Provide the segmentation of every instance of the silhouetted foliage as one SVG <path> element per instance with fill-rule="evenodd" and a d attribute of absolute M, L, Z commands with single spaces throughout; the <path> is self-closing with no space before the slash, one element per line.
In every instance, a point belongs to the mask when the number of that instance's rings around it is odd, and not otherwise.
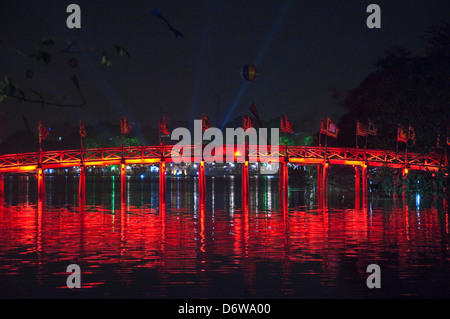
<path fill-rule="evenodd" d="M 406 127 L 412 125 L 416 132 L 416 144 L 408 146 L 412 151 L 421 152 L 428 152 L 436 147 L 437 136 L 440 135 L 440 146 L 445 147 L 447 129 L 450 125 L 450 24 L 446 24 L 439 26 L 433 26 L 429 28 L 423 37 L 427 44 L 426 54 L 422 56 L 412 56 L 408 49 L 400 47 L 394 47 L 388 50 L 384 56 L 375 62 L 375 71 L 368 75 L 357 88 L 352 89 L 347 92 L 344 101 L 348 111 L 342 118 L 339 124 L 340 130 L 340 143 L 349 146 L 355 146 L 355 139 L 356 119 L 366 122 L 369 117 L 374 121 L 378 129 L 376 138 L 369 137 L 368 144 L 372 148 L 396 149 L 397 124 L 402 124 Z"/>

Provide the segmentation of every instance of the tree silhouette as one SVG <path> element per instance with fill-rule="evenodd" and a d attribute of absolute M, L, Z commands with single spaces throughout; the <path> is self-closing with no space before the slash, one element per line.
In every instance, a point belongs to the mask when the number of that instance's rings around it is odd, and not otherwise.
<path fill-rule="evenodd" d="M 72 42 L 68 42 L 63 46 L 58 48 L 56 41 L 52 38 L 46 38 L 39 41 L 35 52 L 28 53 L 21 50 L 8 43 L 0 42 L 3 47 L 12 51 L 24 59 L 31 59 L 43 63 L 49 67 L 49 71 L 57 72 L 57 69 L 51 69 L 50 65 L 53 61 L 55 57 L 63 57 L 67 58 L 67 67 L 73 71 L 70 80 L 74 86 L 78 94 L 78 102 L 74 102 L 69 98 L 63 97 L 55 101 L 56 94 L 49 96 L 44 96 L 44 94 L 36 89 L 31 88 L 27 90 L 15 82 L 10 75 L 6 75 L 0 82 L 0 103 L 8 98 L 21 102 L 39 104 L 45 109 L 45 106 L 68 107 L 81 107 L 85 105 L 87 101 L 81 89 L 76 70 L 78 63 L 77 56 L 85 52 L 94 51 L 93 49 L 81 51 L 76 49 L 76 45 Z M 99 62 L 107 67 L 112 66 L 112 61 L 109 54 L 104 49 L 99 56 Z M 126 56 L 130 58 L 129 52 L 124 48 L 118 45 L 111 46 L 119 57 Z M 30 69 L 24 70 L 26 77 L 30 79 L 35 76 L 34 71 Z"/>
<path fill-rule="evenodd" d="M 412 56 L 408 48 L 394 47 L 388 50 L 384 56 L 375 62 L 375 70 L 364 79 L 357 88 L 349 90 L 345 96 L 344 103 L 348 110 L 339 123 L 340 131 L 340 143 L 349 144 L 345 146 L 354 146 L 356 120 L 365 121 L 370 118 L 374 121 L 378 129 L 378 134 L 375 139 L 370 139 L 370 146 L 380 148 L 395 149 L 396 144 L 397 124 L 402 124 L 406 127 L 412 125 L 416 132 L 416 143 L 410 146 L 412 150 L 420 152 L 427 152 L 436 147 L 437 136 L 440 135 L 440 147 L 445 147 L 448 126 L 450 128 L 450 23 L 440 25 L 434 25 L 429 28 L 422 38 L 427 43 L 426 54 L 421 56 Z"/>

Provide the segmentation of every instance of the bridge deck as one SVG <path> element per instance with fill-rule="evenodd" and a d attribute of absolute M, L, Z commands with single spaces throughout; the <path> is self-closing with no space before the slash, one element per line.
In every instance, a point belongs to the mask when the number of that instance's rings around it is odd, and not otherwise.
<path fill-rule="evenodd" d="M 45 169 L 78 166 L 83 163 L 87 166 L 115 165 L 123 163 L 128 164 L 158 164 L 163 157 L 166 162 L 199 162 L 201 151 L 199 146 L 185 146 L 182 152 L 174 151 L 172 145 L 167 146 L 145 146 L 86 149 L 53 151 L 0 155 L 0 173 L 11 172 L 24 172 L 37 170 L 39 166 Z M 361 149 L 290 146 L 271 149 L 269 145 L 266 149 L 257 149 L 249 145 L 249 158 L 251 162 L 265 162 L 269 161 L 273 162 L 282 161 L 287 157 L 289 162 L 304 165 L 321 165 L 326 161 L 331 165 L 349 165 L 386 166 L 392 168 L 403 168 L 407 166 L 412 170 L 425 170 L 436 171 L 448 167 L 447 159 L 438 154 L 422 155 L 418 154 L 380 150 Z M 233 148 L 231 154 L 235 154 L 234 162 L 243 162 L 243 156 Z M 220 158 L 224 161 L 230 162 L 225 156 L 221 157 L 217 154 L 215 158 L 203 157 L 208 162 Z M 224 146 L 221 154 L 225 154 L 232 146 Z"/>

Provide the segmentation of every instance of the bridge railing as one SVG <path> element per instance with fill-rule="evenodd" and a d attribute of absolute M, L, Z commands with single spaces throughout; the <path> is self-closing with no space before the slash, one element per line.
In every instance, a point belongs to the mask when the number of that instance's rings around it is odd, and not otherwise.
<path fill-rule="evenodd" d="M 400 167 L 408 165 L 414 168 L 419 167 L 427 168 L 428 167 L 433 169 L 448 166 L 447 158 L 436 153 L 428 154 L 424 155 L 420 154 L 380 150 L 348 148 L 335 148 L 292 146 L 288 146 L 288 157 L 291 159 L 296 159 L 301 162 L 303 158 L 307 163 L 308 160 L 314 164 L 314 160 L 327 160 L 332 164 L 359 164 L 366 163 L 367 165 L 378 166 L 386 165 L 393 167 Z"/>
<path fill-rule="evenodd" d="M 30 171 L 35 170 L 39 167 L 46 168 L 53 168 L 86 165 L 113 165 L 122 163 L 133 164 L 146 164 L 157 163 L 163 160 L 171 162 L 175 161 L 188 163 L 201 160 L 212 161 L 222 158 L 222 161 L 230 161 L 230 157 L 226 157 L 227 153 L 233 155 L 233 161 L 243 162 L 245 153 L 250 161 L 279 161 L 287 156 L 291 162 L 303 163 L 305 165 L 317 165 L 327 161 L 331 164 L 352 165 L 387 166 L 395 168 L 403 167 L 407 165 L 414 169 L 438 169 L 448 166 L 447 160 L 439 154 L 422 155 L 418 154 L 380 150 L 371 150 L 347 148 L 332 148 L 301 146 L 258 147 L 250 145 L 247 150 L 233 145 L 226 145 L 222 148 L 209 149 L 212 156 L 202 155 L 202 145 L 184 145 L 182 149 L 169 145 L 159 146 L 139 146 L 68 150 L 37 152 L 0 155 L 0 172 Z"/>

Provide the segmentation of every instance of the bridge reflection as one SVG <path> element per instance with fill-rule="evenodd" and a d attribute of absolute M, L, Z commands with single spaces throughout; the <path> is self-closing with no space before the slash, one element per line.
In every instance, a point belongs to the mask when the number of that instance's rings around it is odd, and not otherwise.
<path fill-rule="evenodd" d="M 207 178 L 208 195 L 203 203 L 199 195 L 199 178 L 191 177 L 167 180 L 167 203 L 159 203 L 159 191 L 153 184 L 159 185 L 159 181 L 148 183 L 139 180 L 126 182 L 127 195 L 123 197 L 113 177 L 104 182 L 88 183 L 85 196 L 78 196 L 76 186 L 67 192 L 75 197 L 58 201 L 57 197 L 67 194 L 62 185 L 71 185 L 71 181 L 59 183 L 47 180 L 48 188 L 45 201 L 36 202 L 21 200 L 15 205 L 8 204 L 0 210 L 1 231 L 13 238 L 10 243 L 0 241 L 0 246 L 21 245 L 36 252 L 36 260 L 30 261 L 38 265 L 55 254 L 61 260 L 85 262 L 86 275 L 83 287 L 95 287 L 103 282 L 90 282 L 89 272 L 97 269 L 86 265 L 120 264 L 121 280 L 128 280 L 127 265 L 132 269 L 143 267 L 160 270 L 159 275 L 186 274 L 201 276 L 208 272 L 225 274 L 239 269 L 250 287 L 256 279 L 260 260 L 271 260 L 278 263 L 285 279 L 299 270 L 292 268 L 291 262 L 313 263 L 317 266 L 306 271 L 318 273 L 324 285 L 332 284 L 348 258 L 355 258 L 359 273 L 365 274 L 365 267 L 385 254 L 384 247 L 394 245 L 398 250 L 399 274 L 409 269 L 408 258 L 423 258 L 423 254 L 433 254 L 449 233 L 448 214 L 442 214 L 435 208 L 422 211 L 417 207 L 410 208 L 404 197 L 394 198 L 393 207 L 387 211 L 369 208 L 363 187 L 355 195 L 355 208 L 319 207 L 314 189 L 302 191 L 304 203 L 297 198 L 289 208 L 289 201 L 279 195 L 279 179 L 271 177 L 251 177 L 247 193 L 252 196 L 238 198 L 245 194 L 239 176 L 224 178 Z M 0 267 L 11 267 L 10 272 L 16 264 L 5 264 Z M 144 193 L 138 194 L 141 187 L 147 189 Z M 205 275 L 198 280 L 211 280 Z"/>

